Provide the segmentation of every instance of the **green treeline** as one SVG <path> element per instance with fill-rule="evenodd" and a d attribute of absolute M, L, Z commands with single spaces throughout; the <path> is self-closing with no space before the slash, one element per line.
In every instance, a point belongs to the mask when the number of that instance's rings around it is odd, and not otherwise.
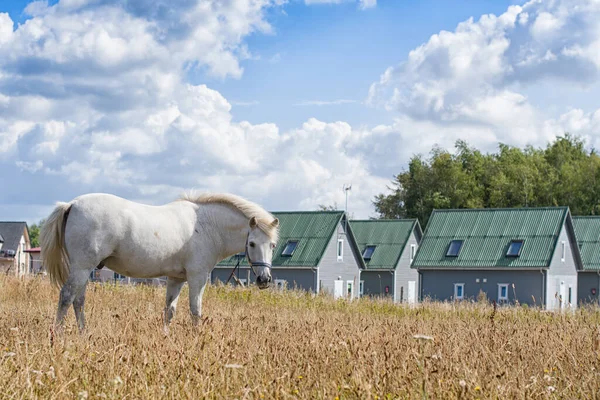
<path fill-rule="evenodd" d="M 593 150 L 587 151 L 583 140 L 567 134 L 563 137 L 558 137 L 544 149 L 529 146 L 524 149 L 500 144 L 497 152 L 485 154 L 471 147 L 464 141 L 456 141 L 454 154 L 437 147 L 433 148 L 428 159 L 418 154 L 411 159 L 407 170 L 397 175 L 389 188 L 393 191 L 389 195 L 380 194 L 372 201 L 380 218 L 418 218 L 424 228 L 433 209 L 464 208 L 483 208 L 569 206 L 573 215 L 591 215 L 600 214 L 600 156 Z"/>

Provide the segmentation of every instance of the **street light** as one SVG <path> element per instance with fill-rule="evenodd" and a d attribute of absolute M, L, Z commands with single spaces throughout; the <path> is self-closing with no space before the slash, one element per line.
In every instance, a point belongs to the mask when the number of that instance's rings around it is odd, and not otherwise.
<path fill-rule="evenodd" d="M 347 214 L 348 208 L 348 190 L 349 192 L 352 188 L 352 184 L 344 184 L 343 186 L 343 190 L 345 193 L 345 210 Z"/>

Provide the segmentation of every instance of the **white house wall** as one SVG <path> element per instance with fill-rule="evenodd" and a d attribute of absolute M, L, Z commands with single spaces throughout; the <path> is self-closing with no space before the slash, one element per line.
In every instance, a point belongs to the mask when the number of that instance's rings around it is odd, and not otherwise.
<path fill-rule="evenodd" d="M 319 263 L 319 284 L 320 290 L 328 292 L 333 295 L 334 293 L 334 282 L 340 276 L 344 282 L 344 293 L 346 290 L 346 285 L 348 281 L 353 281 L 353 297 L 358 297 L 359 291 L 359 268 L 351 247 L 348 238 L 342 225 L 345 221 L 341 221 L 338 225 L 336 231 L 330 240 L 324 254 Z M 338 239 L 343 239 L 343 261 L 337 261 L 337 247 Z"/>
<path fill-rule="evenodd" d="M 560 308 L 560 301 L 557 297 L 562 294 L 564 302 L 568 302 L 568 296 L 569 286 L 571 289 L 571 304 L 574 309 L 577 304 L 577 273 L 576 264 L 570 240 L 565 226 L 563 225 L 551 263 L 546 279 L 546 307 L 550 310 L 555 310 Z M 565 242 L 565 253 L 564 262 L 562 259 L 562 243 Z"/>
<path fill-rule="evenodd" d="M 418 299 L 418 270 L 410 268 L 411 264 L 411 245 L 415 245 L 415 254 L 418 249 L 418 241 L 415 232 L 414 228 L 396 267 L 395 276 L 394 301 L 397 302 L 406 302 L 408 298 L 408 291 L 409 281 L 415 281 L 415 292 L 414 297 L 415 303 Z"/>

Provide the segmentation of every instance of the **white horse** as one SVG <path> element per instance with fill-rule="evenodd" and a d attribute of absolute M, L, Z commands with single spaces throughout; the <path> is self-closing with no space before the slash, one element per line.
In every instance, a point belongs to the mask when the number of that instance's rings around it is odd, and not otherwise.
<path fill-rule="evenodd" d="M 271 262 L 279 231 L 279 221 L 261 207 L 240 197 L 229 194 L 204 194 L 196 196 L 187 195 L 176 201 L 160 206 L 143 205 L 110 194 L 88 194 L 76 198 L 68 203 L 59 202 L 41 229 L 40 237 L 43 262 L 53 283 L 61 288 L 56 318 L 56 327 L 61 330 L 69 306 L 73 304 L 79 330 L 85 327 L 84 308 L 86 284 L 93 269 L 105 266 L 122 275 L 139 278 L 167 277 L 165 325 L 169 323 L 175 313 L 180 292 L 184 282 L 188 281 L 190 307 L 193 321 L 197 324 L 201 314 L 203 292 L 211 271 L 220 260 L 244 251 L 255 272 L 257 284 L 260 288 L 267 288 L 271 280 Z"/>

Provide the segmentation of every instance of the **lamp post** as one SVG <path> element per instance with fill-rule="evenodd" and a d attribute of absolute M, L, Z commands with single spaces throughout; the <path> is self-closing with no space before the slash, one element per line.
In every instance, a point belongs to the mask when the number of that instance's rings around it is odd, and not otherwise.
<path fill-rule="evenodd" d="M 352 188 L 352 184 L 344 184 L 343 186 L 343 190 L 345 193 L 345 211 L 347 214 L 348 208 L 348 193 Z"/>

